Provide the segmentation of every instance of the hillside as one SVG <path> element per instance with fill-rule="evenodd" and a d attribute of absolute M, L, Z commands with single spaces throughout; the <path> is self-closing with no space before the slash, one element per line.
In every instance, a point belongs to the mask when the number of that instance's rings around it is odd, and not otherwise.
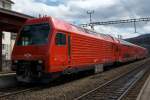
<path fill-rule="evenodd" d="M 148 49 L 150 53 L 150 33 L 148 34 L 140 35 L 140 36 L 132 38 L 125 39 L 126 41 L 139 45 L 144 47 Z"/>

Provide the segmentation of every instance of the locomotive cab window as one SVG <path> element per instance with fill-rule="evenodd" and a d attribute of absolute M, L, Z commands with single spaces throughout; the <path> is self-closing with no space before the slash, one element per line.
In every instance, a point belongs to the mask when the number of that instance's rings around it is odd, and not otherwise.
<path fill-rule="evenodd" d="M 50 27 L 48 23 L 38 23 L 40 24 L 25 25 L 21 31 L 19 37 L 19 39 L 17 41 L 17 45 L 21 46 L 36 45 L 40 45 L 47 44 L 48 42 L 48 36 L 50 32 Z"/>
<path fill-rule="evenodd" d="M 57 33 L 56 36 L 55 40 L 56 44 L 57 45 L 61 45 L 59 46 L 63 45 L 66 45 L 66 34 L 62 33 Z"/>

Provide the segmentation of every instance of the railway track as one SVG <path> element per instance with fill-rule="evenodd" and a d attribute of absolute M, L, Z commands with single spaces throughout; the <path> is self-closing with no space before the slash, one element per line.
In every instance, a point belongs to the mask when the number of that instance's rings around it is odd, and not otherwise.
<path fill-rule="evenodd" d="M 58 85 L 62 83 L 62 84 L 68 82 L 79 79 L 86 76 L 90 75 L 90 73 L 88 74 L 84 73 L 86 74 L 81 76 L 83 77 L 78 77 L 80 76 L 69 79 L 65 79 L 64 77 L 61 81 L 61 79 L 55 80 L 51 83 L 49 84 L 45 84 L 43 87 L 43 84 L 39 84 L 35 86 L 35 84 L 30 85 L 32 86 L 24 85 L 19 85 L 15 87 L 7 88 L 0 89 L 0 99 L 1 100 L 1 98 L 4 98 L 10 96 L 14 96 L 15 95 L 24 93 L 29 92 L 40 90 L 52 87 L 53 86 Z"/>
<path fill-rule="evenodd" d="M 121 100 L 132 87 L 137 81 L 141 79 L 146 72 L 147 72 L 149 67 L 147 66 L 145 67 L 144 65 L 146 64 L 144 64 L 139 67 L 132 70 L 131 71 L 124 74 L 103 84 L 92 90 L 85 93 L 74 99 L 75 100 Z"/>
<path fill-rule="evenodd" d="M 6 97 L 15 95 L 23 93 L 30 92 L 42 89 L 51 88 L 49 87 L 54 86 L 58 84 L 59 84 L 63 83 L 62 84 L 67 82 L 79 79 L 86 76 L 90 75 L 90 73 L 88 74 L 84 73 L 86 74 L 81 76 L 83 77 L 79 77 L 79 76 L 74 78 L 68 79 L 64 79 L 64 77 L 61 81 L 61 79 L 55 80 L 51 83 L 49 84 L 45 84 L 44 86 L 41 84 L 39 84 L 35 86 L 35 84 L 30 85 L 32 86 L 24 85 L 19 85 L 15 87 L 9 88 L 5 89 L 7 88 L 1 89 L 0 90 L 0 98 L 5 98 Z"/>
<path fill-rule="evenodd" d="M 18 86 L 20 87 L 16 87 L 5 89 L 0 89 L 0 98 L 1 98 L 14 95 L 21 93 L 33 91 L 34 90 L 39 88 L 35 87 L 28 87 Z"/>
<path fill-rule="evenodd" d="M 41 95 L 43 94 L 48 93 L 48 98 L 53 100 L 53 99 L 57 100 L 61 100 L 62 98 L 62 96 L 58 93 L 62 93 L 61 92 L 63 93 L 61 94 L 66 97 L 63 99 L 72 100 L 76 97 L 78 97 L 78 98 L 75 99 L 78 100 L 85 100 L 83 99 L 89 100 L 89 96 L 88 98 L 85 96 L 91 95 L 91 97 L 92 97 L 91 93 L 95 91 L 99 88 L 105 85 L 106 84 L 110 83 L 111 81 L 109 81 L 107 77 L 105 78 L 104 79 L 104 80 L 107 79 L 106 83 L 102 84 L 104 85 L 101 85 L 95 89 L 90 91 L 89 91 L 91 89 L 95 88 L 95 87 L 99 85 L 92 86 L 94 87 L 90 87 L 87 93 L 83 92 L 80 93 L 76 95 L 77 94 L 69 94 L 67 91 L 67 94 L 63 94 L 65 92 L 62 92 L 62 88 L 60 92 L 59 89 L 64 87 L 62 86 L 64 85 L 60 86 L 59 85 L 57 86 L 56 84 L 62 84 L 66 83 L 66 80 L 67 80 L 68 83 L 68 78 L 66 79 L 66 78 L 61 81 L 52 82 L 51 85 L 45 86 L 41 86 L 19 87 L 15 89 L 15 88 L 9 90 L 9 89 L 7 90 L 5 89 L 1 91 L 0 89 L 0 100 L 2 99 L 3 100 L 7 99 L 8 100 L 12 100 L 14 97 L 14 100 L 18 100 L 22 98 L 22 95 L 24 99 L 25 97 L 25 95 L 30 95 L 32 97 L 31 95 L 35 96 L 34 95 L 35 90 L 36 91 L 40 91 L 40 94 L 40 95 L 37 95 L 36 93 L 36 97 L 39 98 L 39 96 L 41 96 L 41 99 L 45 97 Z M 144 61 L 141 65 L 140 61 L 136 67 L 136 63 L 135 65 L 130 68 L 132 68 L 130 72 L 134 71 L 135 70 L 139 70 L 133 73 L 136 74 L 136 78 L 138 81 L 138 77 L 143 75 L 147 69 L 146 67 L 145 70 L 141 70 L 144 69 L 141 67 L 145 66 L 144 62 L 148 62 L 146 61 Z M 123 76 L 130 73 L 128 72 L 130 71 L 126 71 L 124 70 L 129 70 L 128 68 L 123 70 L 125 71 L 124 72 L 120 72 L 119 70 L 117 71 L 116 69 L 115 73 L 117 72 L 119 76 L 116 78 L 112 80 L 112 81 L 118 79 L 118 78 Z M 101 98 L 103 99 L 105 96 L 106 95 L 108 96 L 109 95 L 107 91 L 104 91 L 103 96 L 103 98 L 101 97 L 96 99 L 100 100 Z M 99 74 L 97 78 L 97 76 L 90 76 L 92 77 L 88 79 L 90 80 L 94 81 L 96 77 L 96 81 L 98 77 L 99 79 Z M 65 85 L 65 89 L 67 89 L 66 86 L 69 88 L 72 88 L 72 85 Z M 74 78 L 76 79 L 72 79 L 69 81 L 77 80 L 80 78 Z M 129 74 L 128 78 L 130 79 L 132 76 L 132 75 L 130 76 Z M 51 92 L 47 92 L 45 91 L 49 91 L 48 89 L 49 87 Z M 42 92 L 41 91 L 41 90 L 45 89 L 47 89 Z M 79 97 L 78 96 L 81 94 L 83 94 L 82 96 Z M 140 69 L 138 69 L 139 67 L 137 66 L 141 66 Z M 72 92 L 75 93 L 78 91 L 76 89 L 76 92 Z M 91 98 L 91 100 L 95 99 L 93 98 Z M 114 91 L 113 91 L 114 93 L 117 89 Z M 55 93 L 54 91 L 56 91 L 56 94 Z M 32 99 L 34 100 L 36 98 Z M 52 87 L 55 86 L 57 87 Z M 113 90 L 108 90 L 111 91 Z M 139 75 L 138 73 L 139 71 Z M 111 74 L 113 74 L 112 72 Z M 128 80 L 127 78 L 126 80 Z M 32 91 L 33 93 L 31 93 Z M 84 95 L 83 93 L 85 93 Z M 94 94 L 96 94 L 95 92 Z M 54 95 L 58 95 L 56 96 Z M 105 99 L 107 99 L 106 97 Z M 124 73 L 126 74 L 123 74 Z M 85 86 L 85 83 L 84 84 Z M 69 97 L 70 96 L 72 97 Z"/>

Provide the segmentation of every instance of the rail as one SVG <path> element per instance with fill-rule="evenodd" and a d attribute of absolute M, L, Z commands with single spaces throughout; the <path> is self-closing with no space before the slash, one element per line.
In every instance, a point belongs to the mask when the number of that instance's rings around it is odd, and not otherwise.
<path fill-rule="evenodd" d="M 118 77 L 111 80 L 103 84 L 92 90 L 85 93 L 74 99 L 75 100 L 101 100 L 99 99 L 106 100 L 121 100 L 124 96 L 137 81 L 142 78 L 142 77 L 147 71 L 149 67 L 145 66 L 147 67 L 143 66 L 147 63 L 143 64 L 137 68 L 136 68 L 132 70 L 131 71 L 119 76 Z M 143 68 L 144 67 L 146 68 Z"/>

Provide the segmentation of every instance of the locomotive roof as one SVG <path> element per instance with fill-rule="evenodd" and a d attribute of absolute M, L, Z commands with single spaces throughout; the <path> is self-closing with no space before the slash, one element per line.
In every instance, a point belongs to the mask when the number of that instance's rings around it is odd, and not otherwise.
<path fill-rule="evenodd" d="M 87 29 L 71 24 L 62 20 L 51 17 L 39 17 L 41 18 L 36 18 L 28 20 L 25 22 L 28 24 L 38 23 L 42 21 L 42 22 L 46 22 L 51 21 L 52 24 L 55 29 L 66 32 L 74 33 L 87 36 L 99 39 L 102 39 L 106 41 L 113 42 L 115 41 L 115 43 L 118 43 L 118 39 L 115 38 L 107 34 L 104 34 L 100 33 Z"/>
<path fill-rule="evenodd" d="M 62 20 L 61 20 L 54 18 L 50 17 L 52 20 L 53 24 L 56 29 L 70 32 L 74 32 L 74 33 L 87 35 L 95 38 L 100 38 L 106 41 L 118 43 L 120 42 L 120 43 L 125 45 L 137 47 L 145 49 L 143 47 L 136 45 L 121 39 L 118 39 L 107 34 L 104 34 L 96 32 L 95 31 L 83 28 L 69 23 Z"/>
<path fill-rule="evenodd" d="M 111 36 L 109 35 L 100 33 L 87 29 L 74 25 L 64 21 L 57 19 L 51 17 L 52 21 L 53 24 L 55 28 L 59 30 L 66 31 L 78 34 L 85 35 L 96 38 L 100 38 L 106 40 L 107 41 L 114 42 L 115 39 Z"/>

